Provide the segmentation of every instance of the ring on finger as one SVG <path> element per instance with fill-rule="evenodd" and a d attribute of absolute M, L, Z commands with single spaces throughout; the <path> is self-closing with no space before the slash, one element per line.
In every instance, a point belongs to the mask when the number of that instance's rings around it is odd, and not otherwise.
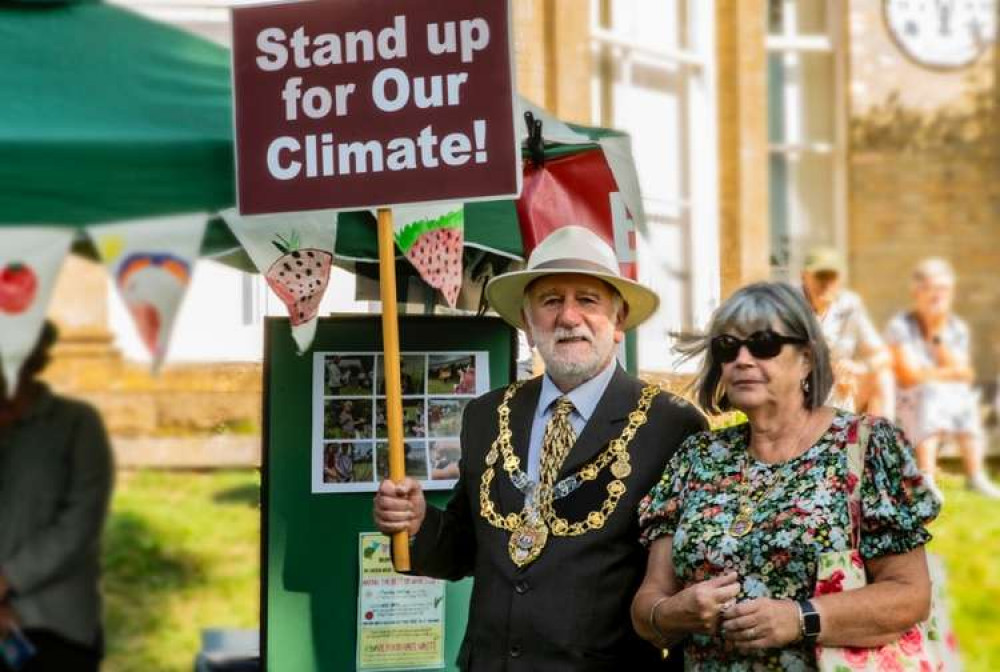
<path fill-rule="evenodd" d="M 755 628 L 752 627 L 746 631 L 746 637 L 747 641 L 751 641 L 755 639 L 756 639 L 756 637 Z"/>

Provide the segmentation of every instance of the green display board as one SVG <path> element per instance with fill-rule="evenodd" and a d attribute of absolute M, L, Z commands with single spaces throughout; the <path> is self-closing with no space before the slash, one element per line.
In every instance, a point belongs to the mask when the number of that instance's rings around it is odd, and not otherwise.
<path fill-rule="evenodd" d="M 379 316 L 351 316 L 320 319 L 312 353 L 298 354 L 286 319 L 268 318 L 265 327 L 264 433 L 262 489 L 262 518 L 261 655 L 267 669 L 277 672 L 347 672 L 356 669 L 358 533 L 372 530 L 372 492 L 313 494 L 314 463 L 313 442 L 314 352 L 381 352 L 381 322 Z M 517 332 L 497 318 L 474 317 L 405 317 L 400 318 L 400 347 L 402 352 L 485 351 L 489 353 L 490 387 L 502 386 L 514 379 Z M 464 634 L 471 580 L 447 584 L 446 601 L 445 669 L 452 670 Z M 428 492 L 428 502 L 442 507 L 450 496 L 447 491 Z"/>

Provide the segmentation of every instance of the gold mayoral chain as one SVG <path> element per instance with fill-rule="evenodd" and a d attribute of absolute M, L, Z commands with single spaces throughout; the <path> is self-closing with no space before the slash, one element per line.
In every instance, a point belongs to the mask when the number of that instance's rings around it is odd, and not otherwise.
<path fill-rule="evenodd" d="M 558 536 L 577 536 L 603 527 L 627 489 L 623 481 L 632 473 L 628 447 L 638 430 L 647 420 L 647 413 L 660 388 L 654 385 L 644 386 L 637 407 L 628 416 L 629 422 L 618 438 L 611 441 L 605 450 L 575 473 L 556 483 L 556 478 L 568 451 L 552 457 L 543 454 L 538 484 L 534 484 L 520 466 L 520 460 L 513 452 L 509 422 L 510 411 L 509 404 L 523 380 L 508 386 L 499 410 L 499 432 L 486 456 L 486 468 L 481 477 L 480 492 L 480 515 L 494 527 L 512 532 L 508 548 L 512 561 L 519 567 L 526 565 L 538 558 L 547 543 L 549 533 Z M 570 494 L 587 481 L 594 481 L 608 464 L 613 478 L 606 487 L 608 494 L 600 508 L 592 511 L 581 521 L 571 523 L 555 513 L 553 502 Z M 520 513 L 499 514 L 488 492 L 495 475 L 495 464 L 502 455 L 503 467 L 513 483 L 525 496 L 525 505 Z"/>

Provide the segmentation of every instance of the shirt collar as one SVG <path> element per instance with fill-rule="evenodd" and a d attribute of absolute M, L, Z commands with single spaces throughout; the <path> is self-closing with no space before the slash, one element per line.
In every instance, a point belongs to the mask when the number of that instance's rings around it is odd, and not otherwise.
<path fill-rule="evenodd" d="M 604 393 L 617 368 L 617 359 L 615 356 L 602 372 L 578 386 L 565 395 L 569 398 L 573 405 L 574 411 L 586 421 L 588 421 Z M 540 395 L 536 413 L 540 417 L 544 416 L 553 402 L 564 395 L 547 373 L 543 377 Z"/>

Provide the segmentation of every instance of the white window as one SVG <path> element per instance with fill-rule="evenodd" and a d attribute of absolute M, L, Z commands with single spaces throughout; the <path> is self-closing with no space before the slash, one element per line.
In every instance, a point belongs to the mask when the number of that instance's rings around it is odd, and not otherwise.
<path fill-rule="evenodd" d="M 639 279 L 662 297 L 659 313 L 639 329 L 638 356 L 641 370 L 671 371 L 676 363 L 669 346 L 669 333 L 704 326 L 719 297 L 718 178 L 714 46 L 715 0 L 592 0 L 592 45 L 594 60 L 592 95 L 593 123 L 629 132 L 645 208 L 646 234 L 638 240 Z"/>
<path fill-rule="evenodd" d="M 775 277 L 789 279 L 794 277 L 808 248 L 820 244 L 846 249 L 844 142 L 843 50 L 837 47 L 841 42 L 843 6 L 841 0 L 769 0 L 767 48 L 768 66 L 768 94 L 771 257 Z"/>

